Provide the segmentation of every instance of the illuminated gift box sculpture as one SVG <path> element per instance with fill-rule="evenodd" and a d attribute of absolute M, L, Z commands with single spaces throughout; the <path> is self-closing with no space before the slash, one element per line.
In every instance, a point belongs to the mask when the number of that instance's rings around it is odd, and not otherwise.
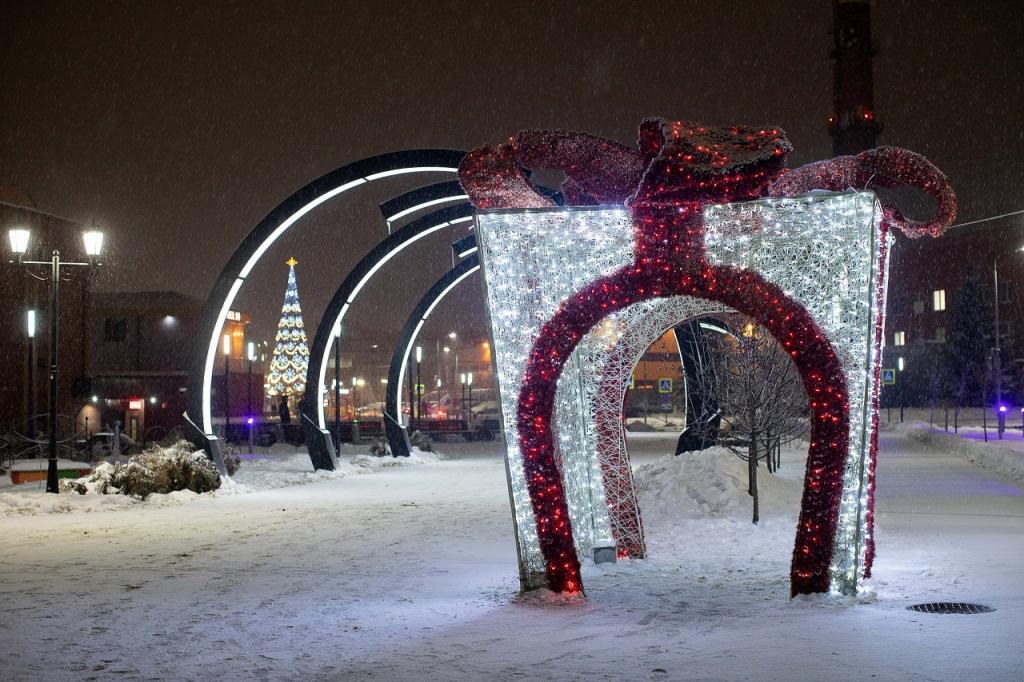
<path fill-rule="evenodd" d="M 524 589 L 547 586 L 567 593 L 581 589 L 577 556 L 613 543 L 620 555 L 643 556 L 643 535 L 620 420 L 623 395 L 635 360 L 660 333 L 689 318 L 734 309 L 755 319 L 779 340 L 794 358 L 808 392 L 812 421 L 811 442 L 792 572 L 792 592 L 853 591 L 870 569 L 878 378 L 884 305 L 888 224 L 935 235 L 951 222 L 956 207 L 943 175 L 921 157 L 902 150 L 884 150 L 801 168 L 777 179 L 790 147 L 779 129 L 709 129 L 698 125 L 649 121 L 641 127 L 640 152 L 578 133 L 523 133 L 513 145 L 470 153 L 459 174 L 478 208 L 500 208 L 478 213 L 477 226 L 507 440 L 506 458 Z M 800 193 L 816 187 L 831 190 L 864 185 L 866 172 L 881 179 L 875 185 L 911 184 L 933 195 L 938 209 L 931 224 L 915 226 L 866 191 Z M 574 203 L 627 202 L 628 208 L 548 208 L 519 170 L 518 163 L 566 169 L 565 192 Z"/>

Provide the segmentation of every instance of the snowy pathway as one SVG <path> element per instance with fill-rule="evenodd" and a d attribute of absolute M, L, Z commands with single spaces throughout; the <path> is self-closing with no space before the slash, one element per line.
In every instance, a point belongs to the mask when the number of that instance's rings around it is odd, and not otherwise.
<path fill-rule="evenodd" d="M 515 551 L 498 445 L 444 445 L 455 455 L 450 461 L 163 508 L 3 519 L 0 540 L 0 679 L 378 679 L 382 680 L 647 679 L 865 680 L 1021 679 L 1024 599 L 1019 576 L 1024 558 L 1024 488 L 900 436 L 883 436 L 879 499 L 878 601 L 859 605 L 787 599 L 793 520 L 780 511 L 756 528 L 737 520 L 683 521 L 675 531 L 650 539 L 657 556 L 649 561 L 585 570 L 589 602 L 557 605 L 516 601 Z M 905 611 L 910 602 L 959 599 L 986 602 L 1000 610 L 979 616 L 928 616 Z M 672 442 L 645 438 L 637 448 L 668 450 Z"/>

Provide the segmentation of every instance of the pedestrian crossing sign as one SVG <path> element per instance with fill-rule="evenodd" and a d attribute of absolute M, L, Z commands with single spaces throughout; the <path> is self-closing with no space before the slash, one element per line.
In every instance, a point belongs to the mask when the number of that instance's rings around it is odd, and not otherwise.
<path fill-rule="evenodd" d="M 672 378 L 659 378 L 658 383 L 658 392 L 661 394 L 670 394 L 672 391 Z"/>
<path fill-rule="evenodd" d="M 896 385 L 896 372 L 895 368 L 882 368 L 881 372 L 882 374 L 882 381 L 883 385 Z"/>

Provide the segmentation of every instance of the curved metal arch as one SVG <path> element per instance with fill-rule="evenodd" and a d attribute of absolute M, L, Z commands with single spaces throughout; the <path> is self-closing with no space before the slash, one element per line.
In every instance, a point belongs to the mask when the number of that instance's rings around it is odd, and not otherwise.
<path fill-rule="evenodd" d="M 207 300 L 197 332 L 190 370 L 186 419 L 196 429 L 192 439 L 210 452 L 222 472 L 226 471 L 213 431 L 210 389 L 220 333 L 230 307 L 248 274 L 275 240 L 314 208 L 354 187 L 384 178 L 410 173 L 437 172 L 455 173 L 465 151 L 450 149 L 420 149 L 394 152 L 369 157 L 346 165 L 323 175 L 302 187 L 280 203 L 258 223 L 240 243 L 221 272 Z M 188 415 L 198 415 L 199 423 L 195 423 Z"/>
<path fill-rule="evenodd" d="M 679 456 L 682 452 L 703 450 L 717 443 L 720 419 L 718 404 L 714 397 L 691 392 L 688 387 L 708 382 L 703 369 L 711 354 L 705 335 L 705 330 L 725 335 L 733 335 L 726 321 L 710 315 L 690 319 L 676 326 L 673 330 L 683 368 L 683 376 L 686 387 L 685 414 L 685 426 L 678 439 L 675 454 Z M 706 424 L 706 428 L 691 428 L 700 421 Z"/>
<path fill-rule="evenodd" d="M 407 247 L 425 237 L 447 227 L 464 224 L 471 225 L 474 208 L 468 203 L 449 207 L 433 212 L 412 222 L 390 235 L 376 246 L 354 266 L 333 295 L 321 318 L 312 341 L 309 364 L 307 368 L 306 389 L 300 404 L 301 420 L 314 469 L 333 469 L 334 461 L 322 436 L 326 421 L 322 399 L 327 367 L 334 337 L 341 330 L 344 317 L 359 293 L 382 266 Z"/>
<path fill-rule="evenodd" d="M 417 335 L 432 311 L 451 290 L 461 282 L 480 268 L 478 254 L 474 254 L 459 263 L 433 285 L 418 303 L 408 318 L 396 343 L 389 368 L 386 402 L 384 420 L 387 437 L 393 456 L 409 456 L 410 448 L 405 428 L 401 424 L 400 397 L 405 368 Z"/>

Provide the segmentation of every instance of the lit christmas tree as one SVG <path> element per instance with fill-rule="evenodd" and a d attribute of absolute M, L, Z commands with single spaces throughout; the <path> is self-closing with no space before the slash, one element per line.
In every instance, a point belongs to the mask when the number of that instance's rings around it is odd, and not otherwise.
<path fill-rule="evenodd" d="M 278 327 L 266 388 L 267 394 L 271 396 L 287 396 L 300 395 L 304 392 L 309 353 L 299 301 L 295 271 L 296 259 L 290 258 L 287 262 L 290 268 L 281 317 Z"/>

